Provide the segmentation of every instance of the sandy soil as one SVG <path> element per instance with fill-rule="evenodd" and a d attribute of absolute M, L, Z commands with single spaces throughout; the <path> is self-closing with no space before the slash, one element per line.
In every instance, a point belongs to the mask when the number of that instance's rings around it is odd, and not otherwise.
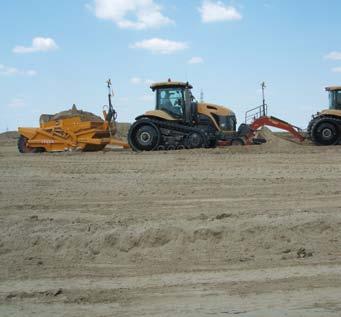
<path fill-rule="evenodd" d="M 1 140 L 0 156 L 0 316 L 236 316 L 341 316 L 341 146 L 323 147 L 295 144 L 267 134 L 269 142 L 263 145 L 202 150 L 180 151 L 136 154 L 127 150 L 110 149 L 99 153 L 71 153 L 19 155 L 13 142 Z"/>

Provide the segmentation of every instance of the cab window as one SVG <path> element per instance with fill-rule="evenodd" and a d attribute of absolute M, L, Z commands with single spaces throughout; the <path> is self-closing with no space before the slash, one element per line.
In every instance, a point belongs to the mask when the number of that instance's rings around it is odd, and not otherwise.
<path fill-rule="evenodd" d="M 333 102 L 334 97 L 333 99 L 334 96 L 334 93 L 333 92 L 329 92 L 329 109 L 333 109 L 334 107 L 333 108 L 334 100 Z"/>
<path fill-rule="evenodd" d="M 335 94 L 336 92 L 335 100 L 336 98 L 336 103 L 335 108 L 339 110 L 341 110 L 341 91 L 336 91 Z"/>
<path fill-rule="evenodd" d="M 341 91 L 333 91 L 329 93 L 329 108 L 332 109 L 341 110 Z"/>
<path fill-rule="evenodd" d="M 170 88 L 165 88 L 163 89 L 159 89 L 157 95 L 157 110 L 162 110 L 177 118 L 181 118 L 183 117 L 184 109 L 184 100 L 183 91 L 182 89 Z"/>

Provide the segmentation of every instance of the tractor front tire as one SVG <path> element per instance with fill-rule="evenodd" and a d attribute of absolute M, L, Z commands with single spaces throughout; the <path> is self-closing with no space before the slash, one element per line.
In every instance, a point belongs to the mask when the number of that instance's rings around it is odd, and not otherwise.
<path fill-rule="evenodd" d="M 310 133 L 310 137 L 314 144 L 323 146 L 334 145 L 338 143 L 340 139 L 340 124 L 341 120 L 336 119 L 332 118 L 320 118 L 315 121 L 311 127 Z"/>

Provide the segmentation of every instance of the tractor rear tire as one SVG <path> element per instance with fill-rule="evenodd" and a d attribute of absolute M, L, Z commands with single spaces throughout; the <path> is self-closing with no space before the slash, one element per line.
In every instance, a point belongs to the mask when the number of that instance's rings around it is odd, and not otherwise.
<path fill-rule="evenodd" d="M 341 134 L 340 133 L 340 121 L 336 119 L 332 118 L 322 118 L 318 119 L 315 119 L 315 121 L 311 127 L 310 133 L 310 137 L 314 144 L 323 146 L 334 145 L 338 143 L 340 139 Z"/>
<path fill-rule="evenodd" d="M 38 153 L 45 152 L 45 149 L 43 148 L 35 148 L 29 147 L 27 143 L 28 139 L 25 137 L 21 135 L 20 136 L 18 140 L 17 145 L 17 146 L 20 153 Z"/>

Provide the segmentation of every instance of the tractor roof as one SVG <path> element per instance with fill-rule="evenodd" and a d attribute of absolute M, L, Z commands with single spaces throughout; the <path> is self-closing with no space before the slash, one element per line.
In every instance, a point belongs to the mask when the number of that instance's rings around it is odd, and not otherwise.
<path fill-rule="evenodd" d="M 166 82 L 161 82 L 152 84 L 150 87 L 153 90 L 160 88 L 168 88 L 172 87 L 181 88 L 187 88 L 192 89 L 193 87 L 187 82 L 177 82 L 169 80 Z"/>
<path fill-rule="evenodd" d="M 341 86 L 332 86 L 324 88 L 327 90 L 325 91 L 337 91 L 341 90 Z"/>

